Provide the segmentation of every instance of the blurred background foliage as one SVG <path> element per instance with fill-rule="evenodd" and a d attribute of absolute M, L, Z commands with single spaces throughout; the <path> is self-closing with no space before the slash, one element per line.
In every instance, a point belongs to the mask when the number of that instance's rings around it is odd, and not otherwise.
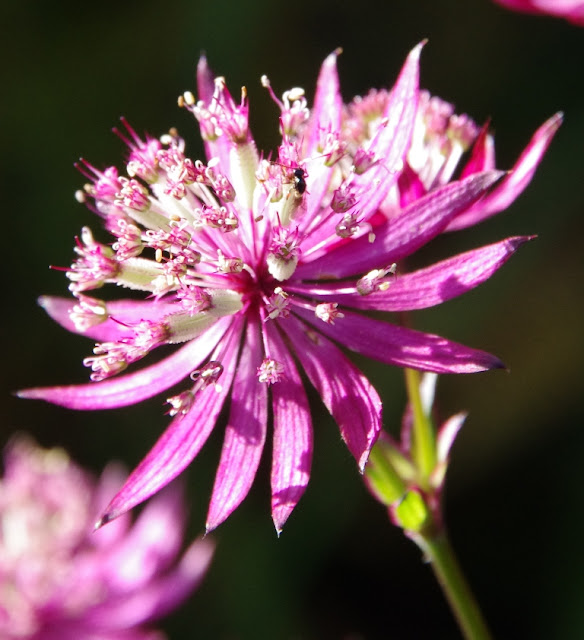
<path fill-rule="evenodd" d="M 71 264 L 73 238 L 82 225 L 98 222 L 72 196 L 84 181 L 71 165 L 82 155 L 99 167 L 121 163 L 125 148 L 110 130 L 124 114 L 138 131 L 159 135 L 175 125 L 186 139 L 191 157 L 200 157 L 201 146 L 192 116 L 176 107 L 176 96 L 194 86 L 195 64 L 203 50 L 217 74 L 225 75 L 234 95 L 244 83 L 250 94 L 252 126 L 261 149 L 277 145 L 277 110 L 258 81 L 265 72 L 278 93 L 302 85 L 311 97 L 320 61 L 338 45 L 345 50 L 338 63 L 345 100 L 374 87 L 390 87 L 409 49 L 424 37 L 430 39 L 422 58 L 422 85 L 482 122 L 491 117 L 500 168 L 510 168 L 536 127 L 560 108 L 566 119 L 528 191 L 506 212 L 476 228 L 438 239 L 420 259 L 431 260 L 515 234 L 540 235 L 487 284 L 459 300 L 412 316 L 415 326 L 497 353 L 511 371 L 440 379 L 438 397 L 444 416 L 465 408 L 471 414 L 454 448 L 446 502 L 447 520 L 462 563 L 497 638 L 575 638 L 584 636 L 584 556 L 582 552 L 584 432 L 582 422 L 583 214 L 582 150 L 584 143 L 584 31 L 557 19 L 509 13 L 487 0 L 371 0 L 361 3 L 298 0 L 288 3 L 185 0 L 93 3 L 4 0 L 2 11 L 1 167 L 0 172 L 6 284 L 2 317 L 2 445 L 17 430 L 31 431 L 43 445 L 65 445 L 79 462 L 98 472 L 112 457 L 134 467 L 167 424 L 157 398 L 141 406 L 105 413 L 83 414 L 11 397 L 19 387 L 87 380 L 81 360 L 93 346 L 86 339 L 70 335 L 50 321 L 34 301 L 41 294 L 66 294 L 66 277 L 46 267 Z M 269 449 L 249 498 L 214 535 L 219 544 L 214 565 L 201 590 L 164 625 L 171 638 L 264 639 L 284 640 L 454 638 L 458 633 L 432 575 L 416 548 L 388 523 L 383 509 L 369 497 L 332 421 L 314 396 L 316 443 L 311 485 L 278 540 L 269 517 Z M 223 435 L 219 428 L 186 474 L 192 509 L 190 534 L 201 534 Z M 400 370 L 362 364 L 384 397 L 386 428 L 396 432 L 405 400 Z"/>

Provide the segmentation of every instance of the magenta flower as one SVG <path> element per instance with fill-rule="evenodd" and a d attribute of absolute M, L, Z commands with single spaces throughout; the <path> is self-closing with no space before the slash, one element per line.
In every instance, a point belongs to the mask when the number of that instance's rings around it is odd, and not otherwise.
<path fill-rule="evenodd" d="M 507 8 L 528 13 L 541 14 L 546 14 L 559 17 L 562 17 L 579 26 L 584 26 L 584 2 L 581 0 L 494 0 Z"/>
<path fill-rule="evenodd" d="M 143 140 L 129 127 L 121 135 L 131 149 L 125 177 L 113 167 L 100 171 L 83 161 L 82 166 L 91 181 L 78 199 L 89 202 L 116 240 L 111 246 L 98 242 L 86 227 L 76 245 L 77 259 L 68 272 L 75 301 L 42 297 L 41 304 L 61 325 L 100 341 L 84 363 L 91 368 L 93 384 L 27 389 L 19 395 L 86 410 L 127 406 L 180 385 L 168 400 L 171 424 L 105 510 L 102 525 L 148 498 L 180 473 L 193 460 L 209 436 L 227 399 L 231 400 L 224 441 L 207 517 L 207 531 L 216 527 L 243 501 L 254 479 L 267 436 L 270 396 L 273 431 L 271 484 L 273 521 L 279 533 L 308 484 L 313 450 L 312 422 L 300 372 L 301 368 L 340 427 L 341 435 L 362 471 L 381 427 L 381 404 L 375 389 L 341 350 L 340 346 L 389 364 L 442 373 L 471 373 L 502 366 L 498 358 L 439 337 L 367 317 L 359 311 L 377 310 L 395 312 L 431 307 L 463 293 L 487 280 L 527 238 L 510 238 L 408 274 L 395 266 L 446 229 L 467 218 L 503 188 L 509 201 L 521 190 L 505 178 L 488 194 L 503 174 L 493 169 L 483 140 L 464 179 L 435 181 L 417 194 L 398 185 L 405 177 L 419 113 L 418 66 L 421 44 L 410 53 L 394 87 L 382 97 L 378 112 L 367 118 L 364 109 L 342 105 L 334 52 L 323 62 L 311 111 L 301 89 L 288 90 L 279 101 L 265 76 L 262 82 L 280 108 L 281 145 L 274 160 L 258 154 L 248 126 L 248 104 L 245 88 L 239 105 L 234 102 L 222 78 L 213 78 L 204 58 L 198 65 L 198 101 L 188 92 L 179 101 L 197 117 L 206 149 L 207 163 L 189 160 L 176 133 Z M 146 293 L 145 299 L 105 302 L 85 295 L 109 282 Z M 161 345 L 182 344 L 173 354 L 132 373 L 110 379 Z M 527 163 L 531 171 L 544 151 L 540 151 Z M 395 190 L 408 194 L 395 207 Z M 355 129 L 366 122 L 368 129 L 362 136 Z"/>
<path fill-rule="evenodd" d="M 29 439 L 18 437 L 5 450 L 5 470 L 0 485 L 0 637 L 7 640 L 163 640 L 165 635 L 148 627 L 151 623 L 174 609 L 188 597 L 200 582 L 211 560 L 214 545 L 208 540 L 198 540 L 180 557 L 185 518 L 182 497 L 176 486 L 170 487 L 153 501 L 133 525 L 128 515 L 120 518 L 110 527 L 93 532 L 94 518 L 123 478 L 113 467 L 106 470 L 98 483 L 72 462 L 62 449 L 42 449 Z"/>

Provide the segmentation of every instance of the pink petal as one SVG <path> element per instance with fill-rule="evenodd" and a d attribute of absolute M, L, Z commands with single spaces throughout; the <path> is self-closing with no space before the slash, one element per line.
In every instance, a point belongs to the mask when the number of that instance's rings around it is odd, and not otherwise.
<path fill-rule="evenodd" d="M 418 200 L 426 194 L 426 189 L 415 171 L 410 166 L 406 161 L 404 168 L 400 173 L 398 179 L 398 188 L 400 196 L 400 208 L 404 209 L 409 205 Z"/>
<path fill-rule="evenodd" d="M 523 244 L 533 238 L 529 236 L 510 237 L 500 242 L 461 254 L 415 272 L 396 276 L 389 280 L 389 288 L 384 291 L 378 291 L 365 296 L 359 294 L 355 287 L 349 287 L 343 283 L 332 283 L 323 285 L 309 284 L 293 287 L 288 287 L 288 291 L 302 293 L 309 297 L 316 297 L 356 309 L 377 310 L 396 312 L 427 308 L 441 303 L 463 294 L 489 279 L 514 253 Z"/>
<path fill-rule="evenodd" d="M 495 368 L 505 368 L 500 360 L 490 354 L 461 345 L 436 335 L 419 332 L 380 321 L 345 310 L 345 316 L 333 325 L 328 324 L 320 320 L 312 313 L 306 309 L 295 307 L 295 312 L 317 328 L 319 332 L 323 333 L 350 349 L 368 357 L 393 365 L 440 373 L 473 373 Z"/>
<path fill-rule="evenodd" d="M 280 324 L 288 335 L 294 346 L 295 352 L 311 383 L 318 392 L 327 408 L 339 426 L 341 435 L 357 462 L 361 473 L 366 463 L 370 451 L 377 438 L 381 425 L 381 402 L 376 391 L 365 377 L 337 347 L 328 340 L 291 316 Z"/>
<path fill-rule="evenodd" d="M 79 304 L 78 299 L 52 296 L 41 296 L 38 300 L 39 305 L 47 312 L 50 317 L 67 330 L 87 336 L 99 341 L 117 341 L 131 333 L 131 327 L 145 320 L 157 321 L 172 311 L 176 310 L 176 306 L 167 302 L 151 300 L 120 300 L 107 303 L 107 310 L 109 317 L 106 321 L 82 332 L 76 328 L 70 317 L 73 307 Z"/>
<path fill-rule="evenodd" d="M 341 115 L 343 106 L 336 63 L 339 50 L 328 55 L 322 64 L 317 82 L 315 98 L 308 129 L 304 134 L 306 141 L 306 151 L 305 156 L 309 157 L 317 151 L 317 146 L 321 138 L 322 131 L 329 131 L 334 132 L 338 131 L 341 123 Z"/>
<path fill-rule="evenodd" d="M 373 268 L 381 268 L 410 254 L 422 246 L 442 231 L 453 218 L 484 194 L 487 189 L 502 176 L 503 172 L 488 172 L 474 175 L 462 181 L 454 182 L 434 190 L 408 207 L 397 217 L 389 220 L 375 230 L 375 241 L 371 243 L 366 235 L 333 249 L 319 259 L 303 264 L 299 264 L 294 274 L 294 280 L 299 279 L 315 280 L 348 277 L 352 275 L 366 273 Z"/>
<path fill-rule="evenodd" d="M 197 65 L 197 81 L 198 99 L 207 105 L 211 103 L 215 88 L 214 78 L 216 78 L 208 64 L 206 56 L 203 54 L 200 58 Z"/>
<path fill-rule="evenodd" d="M 461 179 L 478 172 L 496 169 L 495 163 L 494 142 L 493 137 L 488 133 L 490 122 L 487 122 L 482 128 L 472 148 L 469 160 L 461 171 L 460 178 Z"/>
<path fill-rule="evenodd" d="M 317 82 L 316 93 L 310 121 L 309 128 L 305 133 L 307 144 L 305 157 L 310 158 L 315 157 L 314 161 L 308 163 L 308 188 L 306 194 L 306 212 L 303 219 L 310 222 L 321 207 L 323 198 L 328 188 L 332 173 L 332 168 L 324 166 L 324 158 L 318 158 L 318 144 L 322 137 L 322 133 L 327 131 L 336 132 L 340 130 L 342 110 L 343 106 L 336 64 L 337 52 L 335 51 L 326 58 L 322 65 Z"/>
<path fill-rule="evenodd" d="M 494 0 L 498 3 L 509 8 L 530 13 L 543 14 L 547 14 L 562 17 L 579 26 L 584 26 L 584 2 L 581 0 Z"/>
<path fill-rule="evenodd" d="M 135 404 L 164 391 L 185 378 L 201 364 L 224 334 L 232 321 L 232 317 L 226 317 L 219 320 L 202 335 L 186 344 L 160 362 L 142 369 L 134 373 L 117 377 L 100 382 L 78 385 L 47 387 L 40 387 L 18 391 L 17 396 L 23 398 L 44 400 L 58 405 L 80 410 L 94 410 L 115 408 Z"/>
<path fill-rule="evenodd" d="M 510 172 L 505 177 L 489 194 L 455 219 L 448 225 L 447 230 L 449 231 L 462 229 L 475 224 L 507 208 L 522 192 L 530 182 L 538 166 L 552 139 L 564 119 L 562 113 L 557 113 L 545 122 L 535 133 Z"/>
<path fill-rule="evenodd" d="M 122 488 L 110 503 L 97 526 L 102 526 L 142 502 L 162 488 L 183 471 L 198 453 L 214 427 L 226 397 L 229 393 L 236 367 L 236 359 L 242 323 L 241 318 L 237 318 L 222 342 L 221 347 L 224 351 L 222 362 L 224 370 L 217 386 L 211 384 L 198 392 L 194 406 L 185 414 L 176 416 L 151 450 L 132 473 Z"/>
<path fill-rule="evenodd" d="M 262 351 L 261 336 L 257 319 L 251 317 L 248 321 L 246 337 L 238 364 L 232 393 L 230 414 L 221 455 L 209 508 L 206 527 L 207 532 L 211 531 L 225 520 L 247 495 L 255 477 L 265 442 L 267 423 L 267 385 L 258 381 L 257 370 L 262 362 Z"/>
<path fill-rule="evenodd" d="M 265 332 L 269 346 L 270 355 L 285 367 L 285 379 L 271 387 L 274 429 L 273 444 L 273 456 L 271 476 L 272 498 L 272 516 L 276 530 L 279 534 L 288 518 L 304 492 L 309 481 L 313 447 L 313 431 L 309 405 L 301 379 L 293 359 L 280 334 L 272 322 L 265 324 Z"/>
<path fill-rule="evenodd" d="M 392 90 L 383 115 L 387 123 L 371 141 L 368 149 L 381 161 L 360 175 L 354 174 L 350 184 L 359 195 L 359 209 L 364 219 L 369 219 L 386 196 L 388 191 L 397 179 L 410 143 L 414 125 L 418 99 L 419 60 L 424 41 L 411 51 Z M 302 244 L 303 254 L 309 256 L 311 250 L 322 245 L 331 236 L 336 239 L 334 235 L 338 220 L 333 215 L 305 238 Z M 322 254 L 319 248 L 308 259 L 313 260 Z M 375 189 L 370 187 L 375 183 Z"/>
<path fill-rule="evenodd" d="M 359 208 L 367 219 L 374 212 L 385 198 L 390 187 L 396 181 L 411 140 L 418 103 L 419 60 L 425 41 L 422 41 L 410 52 L 394 85 L 382 119 L 387 119 L 387 124 L 371 142 L 369 150 L 374 152 L 381 162 L 362 174 L 354 177 L 351 184 L 358 189 L 362 189 L 364 194 L 359 203 Z M 373 183 L 376 188 L 370 188 Z"/>

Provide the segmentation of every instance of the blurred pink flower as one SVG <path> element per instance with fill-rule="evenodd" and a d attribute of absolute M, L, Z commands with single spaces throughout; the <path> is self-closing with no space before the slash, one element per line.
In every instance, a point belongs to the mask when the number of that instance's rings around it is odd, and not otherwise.
<path fill-rule="evenodd" d="M 199 584 L 211 560 L 214 545 L 208 540 L 198 540 L 181 556 L 185 519 L 181 492 L 174 486 L 168 488 L 146 507 L 135 523 L 126 515 L 109 527 L 93 532 L 95 518 L 111 493 L 124 479 L 113 467 L 106 469 L 98 483 L 71 461 L 63 449 L 43 449 L 22 435 L 11 442 L 5 452 L 5 471 L 0 483 L 0 637 L 5 640 L 163 640 L 164 634 L 150 629 L 149 624 L 178 607 Z"/>
<path fill-rule="evenodd" d="M 246 496 L 255 477 L 266 438 L 271 394 L 273 430 L 271 486 L 273 522 L 279 533 L 308 484 L 313 450 L 312 422 L 298 364 L 340 427 L 341 435 L 362 471 L 381 427 L 381 404 L 376 390 L 337 345 L 389 364 L 437 372 L 470 373 L 502 366 L 498 358 L 434 335 L 418 332 L 365 316 L 358 311 L 377 310 L 395 312 L 427 308 L 464 293 L 488 279 L 528 237 L 511 238 L 454 257 L 412 273 L 396 272 L 396 264 L 452 225 L 472 223 L 498 208 L 481 202 L 511 202 L 529 180 L 557 123 L 545 130 L 545 144 L 531 143 L 517 182 L 494 169 L 486 132 L 477 141 L 463 180 L 451 181 L 453 162 L 437 177 L 408 170 L 426 97 L 418 88 L 420 44 L 410 53 L 394 87 L 344 106 L 340 93 L 335 51 L 323 62 L 311 111 L 301 88 L 294 88 L 277 98 L 265 76 L 261 81 L 279 107 L 282 142 L 274 161 L 259 155 L 248 126 L 247 91 L 236 104 L 221 77 L 214 78 L 204 58 L 198 65 L 198 101 L 188 91 L 178 101 L 197 117 L 206 149 L 207 164 L 185 157 L 183 140 L 173 131 L 159 139 L 142 139 L 127 125 L 121 136 L 131 149 L 125 177 L 113 167 L 100 171 L 83 161 L 82 168 L 91 181 L 78 196 L 99 214 L 116 239 L 112 246 L 98 243 L 85 227 L 75 249 L 79 257 L 68 272 L 75 301 L 44 297 L 40 303 L 61 325 L 100 341 L 84 363 L 92 369 L 93 384 L 30 389 L 20 392 L 21 397 L 42 399 L 76 409 L 103 409 L 130 405 L 187 381 L 168 401 L 173 421 L 106 509 L 103 524 L 151 496 L 181 472 L 193 460 L 209 436 L 227 399 L 231 398 L 224 442 L 207 517 L 208 531 L 224 521 Z M 146 299 L 105 302 L 85 295 L 108 282 L 147 293 Z M 185 343 L 173 353 L 135 372 L 107 380 L 162 345 Z"/>
<path fill-rule="evenodd" d="M 584 26 L 584 2 L 581 0 L 494 0 L 506 8 L 529 13 L 540 14 L 546 14 L 564 18 L 573 23 L 580 26 Z"/>

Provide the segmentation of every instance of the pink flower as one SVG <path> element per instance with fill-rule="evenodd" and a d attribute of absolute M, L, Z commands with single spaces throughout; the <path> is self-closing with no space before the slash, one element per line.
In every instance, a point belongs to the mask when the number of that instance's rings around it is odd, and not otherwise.
<path fill-rule="evenodd" d="M 569 21 L 580 26 L 584 26 L 584 2 L 581 0 L 494 0 L 498 3 L 510 9 L 529 13 L 540 14 L 546 14 L 565 18 Z"/>
<path fill-rule="evenodd" d="M 479 203 L 511 201 L 527 182 L 546 145 L 539 145 L 522 166 L 524 178 L 520 186 L 493 169 L 486 132 L 472 155 L 465 178 L 452 182 L 443 170 L 443 179 L 399 185 L 413 173 L 407 168 L 420 114 L 418 80 L 419 45 L 410 53 L 393 89 L 345 108 L 340 94 L 335 51 L 322 64 L 313 107 L 309 111 L 303 90 L 296 87 L 277 99 L 266 77 L 261 81 L 280 108 L 281 145 L 274 160 L 259 155 L 248 126 L 248 103 L 245 88 L 239 104 L 233 100 L 222 78 L 214 78 L 204 58 L 198 65 L 198 101 L 188 92 L 179 101 L 197 117 L 206 149 L 207 164 L 189 159 L 177 134 L 143 140 L 128 126 L 123 136 L 130 149 L 126 177 L 112 167 L 101 172 L 85 162 L 82 166 L 91 180 L 78 199 L 88 201 L 116 239 L 112 246 L 98 242 L 86 227 L 76 245 L 77 259 L 68 272 L 75 301 L 42 297 L 41 304 L 61 325 L 99 341 L 85 364 L 91 368 L 94 384 L 28 389 L 19 394 L 86 411 L 131 405 L 181 384 L 168 400 L 172 422 L 106 509 L 103 524 L 148 498 L 180 473 L 195 458 L 214 427 L 226 399 L 231 398 L 225 437 L 207 517 L 207 530 L 215 528 L 243 501 L 254 479 L 267 436 L 270 397 L 273 432 L 271 484 L 273 521 L 279 533 L 308 484 L 313 450 L 312 422 L 300 372 L 301 368 L 338 424 L 342 436 L 362 472 L 381 425 L 381 404 L 375 389 L 338 346 L 390 364 L 443 373 L 471 373 L 502 366 L 498 358 L 433 335 L 418 332 L 365 316 L 360 311 L 403 311 L 430 307 L 464 293 L 488 279 L 528 237 L 511 238 L 460 255 L 412 273 L 404 273 L 395 265 L 451 226 L 483 218 L 499 206 Z M 85 295 L 109 282 L 143 292 L 146 299 L 105 302 Z M 167 344 L 181 344 L 174 353 L 137 371 L 109 379 L 158 347 Z"/>
<path fill-rule="evenodd" d="M 187 598 L 200 582 L 211 560 L 214 545 L 206 540 L 197 541 L 180 557 L 185 517 L 181 494 L 175 485 L 160 494 L 144 511 L 133 525 L 128 515 L 120 518 L 110 527 L 93 532 L 94 518 L 123 478 L 114 468 L 107 468 L 98 483 L 71 461 L 63 449 L 42 449 L 29 439 L 20 436 L 8 446 L 5 453 L 5 471 L 0 483 L 0 637 L 7 640 L 163 640 L 164 635 L 146 626 L 173 610 Z"/>

